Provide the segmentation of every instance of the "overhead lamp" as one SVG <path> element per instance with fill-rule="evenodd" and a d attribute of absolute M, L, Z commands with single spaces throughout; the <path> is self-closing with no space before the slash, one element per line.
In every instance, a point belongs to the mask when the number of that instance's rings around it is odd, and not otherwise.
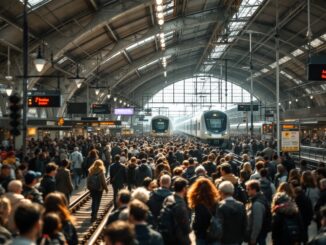
<path fill-rule="evenodd" d="M 126 103 L 126 102 L 124 102 L 123 104 L 125 107 Z"/>
<path fill-rule="evenodd" d="M 114 102 L 118 101 L 117 100 L 117 97 L 114 97 Z"/>
<path fill-rule="evenodd" d="M 295 102 L 298 102 L 298 99 L 296 97 Z"/>
<path fill-rule="evenodd" d="M 281 103 L 277 104 L 280 106 L 281 106 Z"/>
<path fill-rule="evenodd" d="M 166 68 L 166 63 L 163 63 L 163 67 Z"/>
<path fill-rule="evenodd" d="M 110 99 L 111 98 L 111 94 L 108 93 L 107 95 L 107 99 Z"/>
<path fill-rule="evenodd" d="M 164 0 L 156 0 L 156 4 L 158 5 L 162 5 L 163 1 Z"/>
<path fill-rule="evenodd" d="M 157 7 L 156 8 L 158 12 L 164 11 L 163 10 L 163 6 L 161 5 L 157 5 Z"/>
<path fill-rule="evenodd" d="M 120 105 L 122 102 L 121 98 L 119 101 Z"/>
<path fill-rule="evenodd" d="M 166 44 L 165 46 L 165 43 L 161 43 L 161 47 L 164 48 L 165 48 Z"/>
<path fill-rule="evenodd" d="M 308 106 L 307 105 L 307 109 L 310 109 L 312 107 Z"/>
<path fill-rule="evenodd" d="M 11 66 L 10 57 L 10 48 L 8 45 L 8 53 L 7 68 L 7 75 L 5 77 L 6 80 L 10 81 L 14 78 L 10 75 L 10 64 Z"/>
<path fill-rule="evenodd" d="M 164 17 L 163 13 L 161 12 L 157 12 L 157 18 L 159 19 L 163 19 Z"/>
<path fill-rule="evenodd" d="M 314 98 L 313 95 L 310 95 L 310 99 L 313 99 Z"/>
<path fill-rule="evenodd" d="M 98 95 L 99 95 L 100 91 L 100 89 L 96 88 L 95 90 L 95 94 Z"/>
<path fill-rule="evenodd" d="M 162 58 L 163 62 L 166 62 L 166 57 L 164 57 Z"/>
<path fill-rule="evenodd" d="M 127 104 L 127 107 L 131 106 L 129 105 L 131 104 Z"/>
<path fill-rule="evenodd" d="M 165 34 L 164 33 L 160 33 L 159 35 L 161 39 L 165 37 Z"/>
<path fill-rule="evenodd" d="M 41 72 L 43 69 L 46 63 L 46 61 L 42 55 L 41 52 L 41 45 L 38 50 L 38 53 L 36 59 L 34 61 L 35 67 L 38 72 Z"/>
<path fill-rule="evenodd" d="M 159 19 L 158 22 L 159 25 L 163 25 L 164 23 L 164 19 Z"/>
<path fill-rule="evenodd" d="M 291 105 L 292 103 L 292 101 L 287 102 Z"/>
<path fill-rule="evenodd" d="M 164 71 L 164 77 L 167 77 L 167 73 L 168 72 Z"/>
<path fill-rule="evenodd" d="M 11 95 L 13 91 L 13 89 L 12 88 L 9 88 L 5 89 L 7 96 L 11 96 Z"/>
<path fill-rule="evenodd" d="M 82 79 L 78 78 L 76 78 L 75 81 L 76 85 L 78 89 L 81 87 L 82 83 Z"/>

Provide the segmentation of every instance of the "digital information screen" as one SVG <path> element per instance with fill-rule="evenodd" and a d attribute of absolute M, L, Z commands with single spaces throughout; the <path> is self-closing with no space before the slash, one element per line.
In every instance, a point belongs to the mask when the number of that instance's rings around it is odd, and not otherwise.
<path fill-rule="evenodd" d="M 250 105 L 246 104 L 238 104 L 238 111 L 251 111 L 251 105 L 249 104 Z M 254 104 L 253 107 L 253 111 L 258 111 L 259 108 L 257 104 Z"/>
<path fill-rule="evenodd" d="M 85 102 L 78 103 L 76 102 L 68 102 L 67 105 L 67 114 L 86 114 L 87 112 L 87 103 Z"/>
<path fill-rule="evenodd" d="M 92 112 L 95 114 L 110 114 L 110 110 L 111 112 L 109 105 L 107 104 L 92 104 Z"/>
<path fill-rule="evenodd" d="M 114 110 L 114 114 L 117 115 L 133 115 L 134 113 L 134 108 L 115 108 Z"/>
<path fill-rule="evenodd" d="M 309 64 L 309 68 L 308 79 L 310 81 L 326 81 L 326 64 Z"/>
<path fill-rule="evenodd" d="M 60 91 L 28 91 L 27 93 L 28 107 L 60 107 L 61 105 L 61 96 Z"/>

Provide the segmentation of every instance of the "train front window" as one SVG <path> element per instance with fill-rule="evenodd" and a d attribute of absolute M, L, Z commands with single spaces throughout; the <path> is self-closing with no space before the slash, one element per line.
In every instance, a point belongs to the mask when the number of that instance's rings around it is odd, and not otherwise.
<path fill-rule="evenodd" d="M 215 112 L 210 112 L 205 115 L 205 119 L 206 127 L 207 130 L 214 133 L 218 133 L 224 131 L 226 127 L 226 116 L 220 114 Z"/>
<path fill-rule="evenodd" d="M 152 129 L 153 130 L 159 133 L 162 133 L 166 131 L 166 129 L 167 131 L 169 126 L 168 123 L 170 123 L 166 120 L 153 120 Z"/>
<path fill-rule="evenodd" d="M 207 118 L 207 127 L 212 130 L 219 130 L 222 126 L 222 119 L 209 118 L 208 120 Z"/>

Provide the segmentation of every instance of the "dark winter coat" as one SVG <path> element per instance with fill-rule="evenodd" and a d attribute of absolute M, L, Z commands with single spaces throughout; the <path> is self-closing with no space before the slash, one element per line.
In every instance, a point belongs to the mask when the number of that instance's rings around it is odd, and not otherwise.
<path fill-rule="evenodd" d="M 163 241 L 161 234 L 160 234 L 156 231 L 152 229 L 147 225 L 143 224 L 139 224 L 135 226 L 135 231 L 137 240 L 139 245 L 162 245 L 164 244 Z"/>
<path fill-rule="evenodd" d="M 56 182 L 55 177 L 49 176 L 50 175 L 45 175 L 42 180 L 40 184 L 40 188 L 43 194 L 44 199 L 49 193 L 56 191 Z"/>
<path fill-rule="evenodd" d="M 240 202 L 232 198 L 230 199 L 224 200 L 220 202 L 218 210 L 218 216 L 221 218 L 223 230 L 223 233 L 221 241 L 224 244 L 239 244 L 243 242 L 245 238 L 246 227 L 247 225 L 247 220 L 246 211 L 244 205 Z"/>

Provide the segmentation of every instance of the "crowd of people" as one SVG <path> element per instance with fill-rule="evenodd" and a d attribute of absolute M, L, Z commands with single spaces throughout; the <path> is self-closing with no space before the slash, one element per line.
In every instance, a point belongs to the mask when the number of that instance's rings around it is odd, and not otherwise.
<path fill-rule="evenodd" d="M 147 245 L 171 244 L 190 245 L 192 240 L 199 245 L 238 245 L 243 243 L 265 245 L 269 234 L 274 245 L 296 244 L 326 244 L 326 168 L 322 163 L 313 171 L 307 169 L 305 162 L 301 162 L 298 169 L 288 153 L 278 157 L 274 150 L 274 142 L 258 142 L 256 147 L 254 141 L 234 141 L 232 153 L 184 137 L 158 138 L 143 137 L 123 139 L 95 136 L 86 139 L 82 137 L 76 138 L 33 140 L 29 141 L 27 156 L 23 157 L 20 152 L 15 152 L 10 146 L 2 147 L 0 154 L 1 159 L 0 182 L 1 186 L 0 205 L 0 244 L 79 244 L 73 216 L 69 212 L 69 202 L 73 189 L 81 190 L 81 179 L 86 178 L 86 186 L 90 191 L 92 202 L 90 223 L 96 220 L 103 192 L 109 189 L 104 177 L 109 176 L 114 198 L 114 209 L 110 214 L 103 232 L 105 244 L 122 245 L 132 244 Z M 317 223 L 318 235 L 314 237 L 308 235 L 308 228 L 313 223 Z M 234 159 L 234 155 L 241 155 L 241 160 Z"/>

